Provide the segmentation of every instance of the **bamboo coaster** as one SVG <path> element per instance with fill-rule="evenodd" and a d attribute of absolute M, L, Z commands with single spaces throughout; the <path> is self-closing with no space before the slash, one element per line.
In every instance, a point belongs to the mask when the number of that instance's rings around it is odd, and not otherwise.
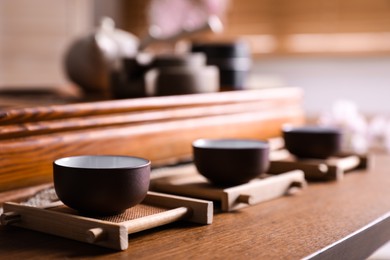
<path fill-rule="evenodd" d="M 279 174 L 289 170 L 298 169 L 303 171 L 307 180 L 312 181 L 324 181 L 341 180 L 344 178 L 344 174 L 351 171 L 361 169 L 367 169 L 370 163 L 370 159 L 368 155 L 348 154 L 341 154 L 324 160 L 318 159 L 298 159 L 290 154 L 285 149 L 271 152 L 271 162 L 267 173 L 274 174 Z"/>
<path fill-rule="evenodd" d="M 304 177 L 304 173 L 300 170 L 295 170 L 287 172 L 283 174 L 273 176 L 265 175 L 261 178 L 254 179 L 248 183 L 232 187 L 217 187 L 212 185 L 202 176 L 198 173 L 194 165 L 190 164 L 185 166 L 166 168 L 156 173 L 152 178 L 150 189 L 155 191 L 202 199 L 211 200 L 220 204 L 220 210 L 225 212 L 235 210 L 289 194 L 293 191 L 304 188 L 306 184 Z"/>
<path fill-rule="evenodd" d="M 0 220 L 2 225 L 12 225 L 59 236 L 93 244 L 118 250 L 124 250 L 128 248 L 128 234 L 138 232 L 181 220 L 189 221 L 201 224 L 211 224 L 213 217 L 213 206 L 212 202 L 187 198 L 152 192 L 149 191 L 144 201 L 140 204 L 127 210 L 123 213 L 115 216 L 103 217 L 90 217 L 78 215 L 78 212 L 67 207 L 60 203 L 51 204 L 44 207 L 33 207 L 10 202 L 4 204 L 4 212 L 1 216 Z"/>

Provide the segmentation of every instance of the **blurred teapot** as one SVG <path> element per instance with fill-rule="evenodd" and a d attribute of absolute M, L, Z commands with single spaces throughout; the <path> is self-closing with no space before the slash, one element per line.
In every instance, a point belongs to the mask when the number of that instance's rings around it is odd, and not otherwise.
<path fill-rule="evenodd" d="M 113 20 L 107 17 L 103 18 L 100 25 L 94 33 L 76 40 L 70 47 L 65 55 L 64 63 L 67 76 L 75 83 L 83 89 L 85 93 L 99 93 L 109 97 L 110 85 L 110 75 L 113 71 L 117 71 L 121 70 L 123 58 L 132 58 L 136 59 L 142 49 L 146 48 L 150 44 L 157 41 L 174 41 L 201 31 L 210 30 L 214 32 L 219 32 L 223 30 L 223 24 L 217 16 L 210 16 L 205 23 L 198 27 L 187 30 L 184 29 L 172 35 L 166 36 L 160 34 L 157 26 L 151 26 L 146 37 L 140 41 L 135 35 L 116 28 Z"/>
<path fill-rule="evenodd" d="M 135 57 L 138 51 L 139 41 L 137 37 L 125 31 L 115 28 L 114 21 L 110 18 L 106 17 L 102 19 L 99 27 L 91 34 L 85 37 L 80 38 L 73 42 L 65 55 L 64 64 L 67 75 L 70 79 L 77 84 L 87 93 L 103 93 L 109 91 L 109 71 L 119 64 L 121 57 Z"/>

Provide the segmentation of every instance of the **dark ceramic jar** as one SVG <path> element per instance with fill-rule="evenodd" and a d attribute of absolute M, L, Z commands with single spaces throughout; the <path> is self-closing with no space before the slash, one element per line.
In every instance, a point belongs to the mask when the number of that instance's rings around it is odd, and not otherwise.
<path fill-rule="evenodd" d="M 206 54 L 207 60 L 207 64 L 209 65 L 218 66 L 220 73 L 220 90 L 238 90 L 245 89 L 248 75 L 252 65 L 251 52 L 248 44 L 245 41 L 237 40 L 230 42 L 221 42 L 199 43 L 193 43 L 191 50 L 193 52 L 201 52 Z"/>

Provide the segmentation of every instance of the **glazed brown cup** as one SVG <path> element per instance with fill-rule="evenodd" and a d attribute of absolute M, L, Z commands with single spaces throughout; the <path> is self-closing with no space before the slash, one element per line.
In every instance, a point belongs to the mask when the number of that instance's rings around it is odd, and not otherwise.
<path fill-rule="evenodd" d="M 154 58 L 151 66 L 155 68 L 177 67 L 191 67 L 189 68 L 198 67 L 202 67 L 206 65 L 206 58 L 205 54 L 201 53 L 188 53 L 186 54 L 164 54 L 156 55 Z"/>
<path fill-rule="evenodd" d="M 53 166 L 54 188 L 60 200 L 67 206 L 76 210 L 85 215 L 113 215 L 121 213 L 127 209 L 140 203 L 145 197 L 149 188 L 150 176 L 150 161 L 142 158 L 127 156 L 97 155 L 86 155 L 84 156 L 78 156 L 62 158 L 53 162 Z"/>
<path fill-rule="evenodd" d="M 343 135 L 341 130 L 336 128 L 329 127 L 313 126 L 299 126 L 295 127 L 287 126 L 282 129 L 285 144 L 285 148 L 292 154 L 300 158 L 308 158 L 325 159 L 340 152 L 342 148 L 342 141 Z"/>
<path fill-rule="evenodd" d="M 242 139 L 200 139 L 193 142 L 192 147 L 193 147 L 194 163 L 199 173 L 208 179 L 212 183 L 218 186 L 232 186 L 246 183 L 262 174 L 268 169 L 269 163 L 269 144 L 266 142 L 256 140 Z"/>
<path fill-rule="evenodd" d="M 204 67 L 171 67 L 161 68 L 157 70 L 157 74 L 155 80 L 155 95 L 159 96 L 178 95 L 191 94 L 219 92 L 219 73 L 217 68 L 213 66 L 206 66 Z"/>

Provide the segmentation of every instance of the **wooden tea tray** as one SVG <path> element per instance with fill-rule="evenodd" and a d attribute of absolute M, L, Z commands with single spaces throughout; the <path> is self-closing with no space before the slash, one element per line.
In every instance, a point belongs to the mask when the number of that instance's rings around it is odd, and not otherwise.
<path fill-rule="evenodd" d="M 289 194 L 290 193 L 306 186 L 304 174 L 301 170 L 290 171 L 280 175 L 271 176 L 255 179 L 246 184 L 225 188 L 213 186 L 202 176 L 198 173 L 194 165 L 191 164 L 183 166 L 167 168 L 159 172 L 157 171 L 152 175 L 151 190 L 202 199 L 211 200 L 220 204 L 220 210 L 226 212 L 236 210 L 248 206 Z"/>
<path fill-rule="evenodd" d="M 342 180 L 345 173 L 352 170 L 369 168 L 369 158 L 367 155 L 347 154 L 343 154 L 323 160 L 319 159 L 298 159 L 292 155 L 287 150 L 271 151 L 271 162 L 267 173 L 274 174 L 278 174 L 295 169 L 299 169 L 303 171 L 307 180 L 312 181 L 321 181 Z"/>
<path fill-rule="evenodd" d="M 119 154 L 147 158 L 153 162 L 153 166 L 164 166 L 190 160 L 192 156 L 192 142 L 199 138 L 258 138 L 263 139 L 279 135 L 282 125 L 287 123 L 295 125 L 304 123 L 303 89 L 294 87 L 280 87 L 250 90 L 171 96 L 139 98 L 61 105 L 12 108 L 0 110 L 0 191 L 7 191 L 52 182 L 52 162 L 61 157 L 91 154 Z"/>
<path fill-rule="evenodd" d="M 124 250 L 128 248 L 128 234 L 137 232 L 181 220 L 185 220 L 201 224 L 211 224 L 213 217 L 213 202 L 187 198 L 153 192 L 149 192 L 142 203 L 129 209 L 121 214 L 113 216 L 95 218 L 82 216 L 78 215 L 77 211 L 71 209 L 60 203 L 56 203 L 43 208 L 28 206 L 10 202 L 3 204 L 4 212 L 1 216 L 1 223 L 4 225 L 12 225 L 68 238 L 118 250 Z"/>

